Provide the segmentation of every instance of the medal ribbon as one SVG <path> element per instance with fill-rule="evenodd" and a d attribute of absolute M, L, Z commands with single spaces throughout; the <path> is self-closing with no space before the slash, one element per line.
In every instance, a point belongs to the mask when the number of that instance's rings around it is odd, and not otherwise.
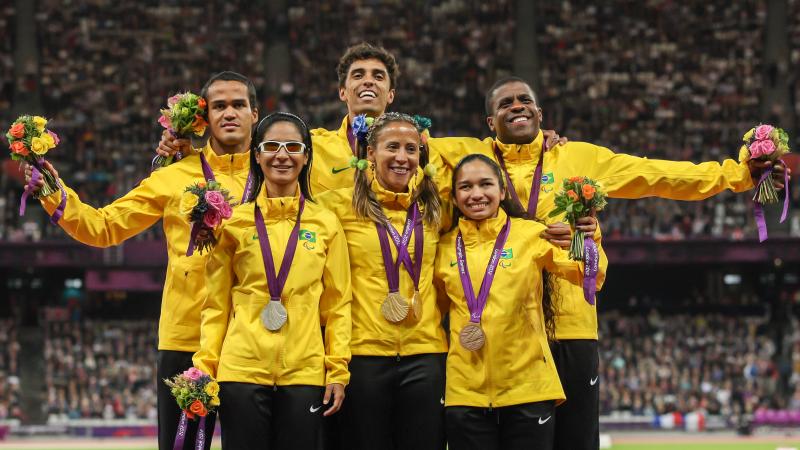
<path fill-rule="evenodd" d="M 263 260 L 271 300 L 277 301 L 281 301 L 281 294 L 287 280 L 299 238 L 299 232 L 302 212 L 303 212 L 305 199 L 301 192 L 296 221 L 288 240 L 286 248 L 278 275 L 275 274 L 275 266 L 271 252 L 271 248 L 263 216 L 257 204 L 254 209 L 254 218 Z"/>
<path fill-rule="evenodd" d="M 531 189 L 529 197 L 528 206 L 526 210 L 527 214 L 530 219 L 535 219 L 538 203 L 538 199 L 540 190 L 544 152 L 546 151 L 546 144 L 542 143 L 542 148 L 536 168 L 534 172 Z M 505 177 L 507 186 L 513 200 L 522 207 L 521 202 L 512 182 L 503 157 L 495 142 L 494 147 L 494 153 L 501 167 Z"/>
<path fill-rule="evenodd" d="M 206 181 L 216 181 L 212 170 L 205 157 L 201 151 L 200 155 L 201 165 L 205 180 Z M 240 203 L 244 203 L 247 199 L 249 193 L 252 188 L 252 172 L 249 172 L 245 185 L 243 195 Z"/>
<path fill-rule="evenodd" d="M 474 323 L 480 323 L 482 314 L 488 299 L 489 293 L 504 246 L 510 232 L 510 218 L 507 218 L 505 224 L 496 239 L 495 244 L 480 287 L 478 297 L 476 298 L 472 284 L 467 264 L 462 234 L 459 230 L 456 240 L 456 254 L 461 282 L 467 302 L 470 313 L 470 321 Z"/>
<path fill-rule="evenodd" d="M 42 164 L 45 158 L 37 158 L 32 162 L 31 167 L 32 174 L 30 179 L 26 186 L 27 188 L 23 193 L 20 202 L 19 213 L 20 217 L 25 215 L 27 198 L 33 191 L 36 186 L 36 183 L 43 178 L 42 171 L 46 170 Z M 60 201 L 58 206 L 50 217 L 50 221 L 53 225 L 57 225 L 65 210 L 67 199 L 66 191 L 58 178 L 53 177 L 55 180 L 56 186 L 60 191 Z"/>
<path fill-rule="evenodd" d="M 415 290 L 419 288 L 423 250 L 423 228 L 416 202 L 414 202 L 407 211 L 405 225 L 401 236 L 388 219 L 385 224 L 375 224 L 380 243 L 384 265 L 390 292 L 399 292 L 399 267 L 401 263 L 406 269 L 414 282 Z M 412 230 L 414 234 L 414 247 L 416 260 L 412 263 L 408 250 L 408 246 Z M 391 236 L 397 250 L 397 262 L 393 261 L 387 231 Z"/>
<path fill-rule="evenodd" d="M 585 235 L 584 242 L 584 269 L 583 290 L 585 300 L 591 305 L 595 305 L 596 283 L 597 275 L 599 268 L 599 253 L 596 244 L 590 235 Z"/>
<path fill-rule="evenodd" d="M 350 124 L 348 118 L 348 123 L 346 133 L 349 145 L 350 148 L 353 155 L 357 157 L 356 144 L 356 136 Z"/>
<path fill-rule="evenodd" d="M 173 450 L 181 450 L 184 448 L 184 444 L 188 428 L 188 422 L 186 412 L 183 411 L 180 418 L 175 441 L 174 440 Z M 206 417 L 202 416 L 199 421 L 197 432 L 195 440 L 194 450 L 204 450 L 206 437 L 205 432 L 205 425 Z"/>
<path fill-rule="evenodd" d="M 763 209 L 763 207 L 759 202 L 755 201 L 753 203 L 754 215 L 757 226 L 759 238 L 759 243 L 767 240 L 768 236 L 767 227 Z M 780 223 L 783 223 L 786 219 L 789 207 L 789 177 L 788 170 L 785 169 L 784 174 L 784 203 L 782 213 L 780 219 Z M 773 170 L 772 168 L 767 168 L 762 174 L 756 186 L 756 190 L 761 183 L 772 182 L 771 177 Z M 781 159 L 779 161 L 786 167 L 786 163 Z"/>

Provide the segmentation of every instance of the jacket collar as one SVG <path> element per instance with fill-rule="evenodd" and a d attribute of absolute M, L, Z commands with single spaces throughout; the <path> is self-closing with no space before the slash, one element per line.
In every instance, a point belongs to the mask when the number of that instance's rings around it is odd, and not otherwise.
<path fill-rule="evenodd" d="M 266 185 L 264 185 L 256 201 L 266 222 L 290 219 L 295 220 L 299 206 L 299 193 L 300 195 L 299 184 L 294 196 L 290 197 L 275 197 L 269 198 L 266 189 Z"/>
<path fill-rule="evenodd" d="M 496 137 L 494 140 L 495 148 L 499 150 L 506 161 L 524 162 L 525 161 L 537 161 L 542 151 L 543 144 L 544 140 L 542 131 L 540 129 L 534 141 L 528 144 L 507 144 L 500 142 Z"/>
<path fill-rule="evenodd" d="M 416 172 L 409 182 L 407 191 L 402 193 L 397 193 L 386 189 L 381 186 L 377 179 L 373 176 L 370 187 L 375 194 L 378 201 L 385 207 L 392 209 L 399 206 L 406 210 L 410 205 L 415 194 L 419 187 L 419 185 L 422 181 L 424 176 L 422 170 L 418 167 Z"/>
<path fill-rule="evenodd" d="M 345 140 L 349 139 L 348 138 L 348 132 L 350 128 L 349 121 L 349 116 L 345 115 L 342 121 L 341 125 L 337 131 L 337 135 L 341 138 Z"/>
<path fill-rule="evenodd" d="M 459 220 L 458 227 L 466 246 L 473 245 L 480 243 L 489 241 L 494 242 L 505 224 L 508 217 L 501 207 L 496 217 L 479 221 L 475 221 L 462 217 Z"/>
<path fill-rule="evenodd" d="M 212 170 L 225 172 L 232 171 L 238 171 L 244 169 L 249 170 L 250 158 L 250 152 L 231 154 L 218 155 L 212 150 L 210 141 L 202 151 Z"/>

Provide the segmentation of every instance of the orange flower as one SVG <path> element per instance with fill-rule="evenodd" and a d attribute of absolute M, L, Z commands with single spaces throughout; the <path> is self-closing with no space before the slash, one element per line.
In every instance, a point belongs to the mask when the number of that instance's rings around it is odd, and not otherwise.
<path fill-rule="evenodd" d="M 583 177 L 577 176 L 575 177 L 573 177 L 569 178 L 569 182 L 575 183 L 580 182 L 583 180 Z"/>
<path fill-rule="evenodd" d="M 195 417 L 195 416 L 192 412 L 188 410 L 184 410 L 188 419 L 192 419 L 192 421 Z"/>
<path fill-rule="evenodd" d="M 206 186 L 206 182 L 204 181 L 199 181 L 197 184 L 198 187 L 201 188 L 205 188 Z"/>
<path fill-rule="evenodd" d="M 29 152 L 29 150 L 22 141 L 17 141 L 12 144 L 11 144 L 10 148 L 13 153 L 18 154 L 22 156 L 28 156 Z"/>
<path fill-rule="evenodd" d="M 203 404 L 200 400 L 195 400 L 190 406 L 190 412 L 199 416 L 203 417 L 207 415 L 207 410 Z"/>
<path fill-rule="evenodd" d="M 205 98 L 200 97 L 198 100 L 198 106 L 199 108 L 204 110 L 205 109 L 207 105 L 205 100 L 203 99 Z"/>
<path fill-rule="evenodd" d="M 577 201 L 579 198 L 577 194 L 576 194 L 574 190 L 568 190 L 566 193 L 568 197 L 572 199 L 573 201 Z"/>
<path fill-rule="evenodd" d="M 16 123 L 10 128 L 9 133 L 14 137 L 19 139 L 24 137 L 25 133 L 25 128 L 23 123 Z"/>
<path fill-rule="evenodd" d="M 195 119 L 193 123 L 192 124 L 192 128 L 196 131 L 202 128 L 203 130 L 207 126 L 207 122 L 203 119 L 203 117 L 199 115 L 195 115 Z"/>
<path fill-rule="evenodd" d="M 592 199 L 596 191 L 594 187 L 591 184 L 587 184 L 582 186 L 582 191 L 584 199 L 588 200 Z"/>

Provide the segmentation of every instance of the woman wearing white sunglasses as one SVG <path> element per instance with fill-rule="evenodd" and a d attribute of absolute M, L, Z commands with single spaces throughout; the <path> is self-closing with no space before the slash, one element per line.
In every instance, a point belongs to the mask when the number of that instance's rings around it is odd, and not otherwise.
<path fill-rule="evenodd" d="M 309 132 L 302 120 L 289 113 L 275 113 L 262 120 L 256 127 L 251 154 L 251 172 L 254 188 L 247 202 L 235 208 L 233 217 L 221 226 L 218 242 L 206 264 L 207 294 L 201 316 L 201 349 L 194 356 L 195 366 L 215 377 L 220 385 L 220 416 L 223 449 L 315 449 L 319 444 L 323 418 L 338 411 L 344 398 L 344 387 L 349 381 L 348 362 L 350 358 L 350 267 L 346 239 L 340 223 L 334 214 L 312 202 L 308 179 L 313 153 Z M 320 334 L 320 326 L 325 326 L 325 337 Z"/>

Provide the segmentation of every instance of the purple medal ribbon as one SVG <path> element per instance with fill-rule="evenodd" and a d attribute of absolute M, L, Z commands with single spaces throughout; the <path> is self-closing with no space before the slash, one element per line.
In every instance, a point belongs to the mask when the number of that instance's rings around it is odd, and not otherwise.
<path fill-rule="evenodd" d="M 399 292 L 399 265 L 402 263 L 414 282 L 415 290 L 419 290 L 419 281 L 420 277 L 423 251 L 423 231 L 422 222 L 419 218 L 419 210 L 415 201 L 407 211 L 405 225 L 401 236 L 389 221 L 384 224 L 375 223 L 380 243 L 384 265 L 390 292 Z M 408 250 L 408 245 L 412 231 L 414 232 L 414 247 L 416 260 L 412 263 Z M 387 230 L 391 237 L 397 249 L 397 262 L 392 261 L 391 249 L 387 235 Z"/>
<path fill-rule="evenodd" d="M 351 125 L 349 123 L 349 119 L 348 122 L 347 129 L 346 133 L 350 149 L 351 149 L 353 155 L 356 155 L 356 137 Z"/>
<path fill-rule="evenodd" d="M 762 204 L 754 200 L 754 215 L 758 230 L 759 242 L 764 242 L 768 237 L 767 227 Z M 789 207 L 789 178 L 788 171 L 784 170 L 784 204 L 781 217 L 779 223 L 783 223 L 786 219 Z M 770 178 L 773 170 L 771 166 L 763 172 L 756 186 L 756 188 L 763 182 L 771 182 Z M 779 160 L 786 168 L 786 163 L 781 159 Z"/>
<path fill-rule="evenodd" d="M 28 197 L 38 182 L 42 177 L 41 171 L 44 170 L 41 165 L 42 158 L 33 161 L 31 178 L 26 186 L 27 189 L 23 192 L 20 203 L 19 212 L 19 216 L 24 216 L 26 209 L 26 202 Z M 61 195 L 61 199 L 59 205 L 50 217 L 50 221 L 53 225 L 57 225 L 65 210 L 67 199 L 65 190 L 59 179 L 56 179 L 56 184 L 60 191 Z"/>
<path fill-rule="evenodd" d="M 530 219 L 535 219 L 537 210 L 539 193 L 540 189 L 543 163 L 543 155 L 546 150 L 546 143 L 543 143 L 539 160 L 535 169 L 527 209 L 527 214 Z M 495 142 L 494 147 L 494 152 L 505 176 L 507 187 L 514 201 L 522 207 L 522 204 L 512 182 L 501 151 L 497 147 Z"/>
<path fill-rule="evenodd" d="M 254 210 L 254 218 L 266 274 L 268 287 L 270 295 L 270 300 L 281 301 L 281 294 L 287 280 L 299 238 L 300 221 L 304 206 L 305 199 L 301 192 L 299 199 L 299 204 L 296 221 L 288 240 L 286 248 L 278 275 L 275 274 L 275 265 L 273 259 L 268 235 L 262 214 L 256 203 Z"/>
<path fill-rule="evenodd" d="M 467 264 L 465 253 L 465 249 L 461 232 L 459 231 L 456 240 L 456 254 L 460 278 L 470 313 L 470 321 L 474 323 L 480 323 L 482 314 L 488 299 L 489 293 L 504 246 L 510 232 L 510 218 L 506 218 L 506 222 L 496 240 L 493 251 L 480 286 L 478 297 L 476 298 L 473 288 Z"/>
<path fill-rule="evenodd" d="M 182 411 L 173 447 L 173 450 L 182 450 L 184 446 L 184 443 L 188 429 L 188 419 L 185 411 Z M 196 436 L 194 450 L 203 450 L 205 446 L 205 423 L 206 417 L 202 416 L 199 421 L 198 428 Z"/>
<path fill-rule="evenodd" d="M 599 268 L 599 253 L 596 244 L 591 236 L 585 235 L 584 240 L 584 267 L 583 290 L 585 300 L 591 305 L 595 306 L 596 282 L 597 275 Z"/>
<path fill-rule="evenodd" d="M 186 256 L 192 256 L 195 248 L 195 240 L 203 224 L 199 222 L 192 223 L 190 234 L 190 237 L 188 246 Z M 201 151 L 200 156 L 201 166 L 205 180 L 206 181 L 216 181 L 214 174 L 203 153 Z M 252 172 L 249 172 L 245 185 L 243 195 L 240 203 L 244 203 L 247 199 L 248 195 L 252 188 Z"/>

